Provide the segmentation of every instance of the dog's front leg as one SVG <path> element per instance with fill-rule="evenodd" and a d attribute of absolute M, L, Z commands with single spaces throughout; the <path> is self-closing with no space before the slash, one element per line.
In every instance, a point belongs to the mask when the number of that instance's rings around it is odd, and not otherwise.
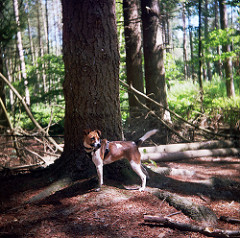
<path fill-rule="evenodd" d="M 100 191 L 101 187 L 103 184 L 103 165 L 101 164 L 97 166 L 96 167 L 98 176 L 99 188 L 96 190 Z"/>
<path fill-rule="evenodd" d="M 100 156 L 100 150 L 97 150 L 96 152 L 92 154 L 92 159 L 94 164 L 95 164 L 97 172 L 99 184 L 99 189 L 98 187 L 97 191 L 100 191 L 101 187 L 103 183 L 103 162 Z"/>

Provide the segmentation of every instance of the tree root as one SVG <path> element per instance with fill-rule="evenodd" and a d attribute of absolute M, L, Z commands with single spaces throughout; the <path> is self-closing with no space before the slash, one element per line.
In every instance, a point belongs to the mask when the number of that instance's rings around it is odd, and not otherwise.
<path fill-rule="evenodd" d="M 215 225 L 217 221 L 217 217 L 213 211 L 207 207 L 193 203 L 192 201 L 184 197 L 179 196 L 179 195 L 168 192 L 162 191 L 158 189 L 152 188 L 148 188 L 145 190 L 151 193 L 157 197 L 162 200 L 166 200 L 170 205 L 174 207 L 178 210 L 180 210 L 186 215 L 197 221 L 199 221 L 209 225 Z"/>
<path fill-rule="evenodd" d="M 94 176 L 87 179 L 83 179 L 79 181 L 73 182 L 73 180 L 69 177 L 67 177 L 61 178 L 54 182 L 46 188 L 41 192 L 34 196 L 24 203 L 25 204 L 38 203 L 61 191 L 65 189 L 69 190 L 74 187 L 74 185 L 78 184 L 78 187 L 86 187 L 95 176 Z"/>

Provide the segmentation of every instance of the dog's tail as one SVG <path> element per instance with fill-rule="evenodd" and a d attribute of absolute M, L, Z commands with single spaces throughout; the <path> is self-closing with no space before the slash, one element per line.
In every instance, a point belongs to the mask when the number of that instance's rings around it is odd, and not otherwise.
<path fill-rule="evenodd" d="M 153 135 L 158 131 L 158 129 L 154 129 L 149 131 L 137 141 L 135 142 L 138 148 L 139 147 L 140 147 L 144 141 Z"/>

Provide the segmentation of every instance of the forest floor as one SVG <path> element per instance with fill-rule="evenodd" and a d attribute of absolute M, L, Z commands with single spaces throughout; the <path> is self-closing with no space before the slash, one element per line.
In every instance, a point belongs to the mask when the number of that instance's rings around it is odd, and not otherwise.
<path fill-rule="evenodd" d="M 178 230 L 160 226 L 149 226 L 144 223 L 144 215 L 151 215 L 170 216 L 172 220 L 189 224 L 208 225 L 197 222 L 188 217 L 171 206 L 164 200 L 160 200 L 151 193 L 134 190 L 135 185 L 131 185 L 126 188 L 121 188 L 111 185 L 111 181 L 108 181 L 101 191 L 97 192 L 93 189 L 85 191 L 72 192 L 70 188 L 59 192 L 39 203 L 20 206 L 26 201 L 44 189 L 44 188 L 27 191 L 13 195 L 5 201 L 0 203 L 1 207 L 0 218 L 0 237 L 12 238 L 25 237 L 48 238 L 103 237 L 126 237 L 130 238 L 159 237 L 164 238 L 175 237 L 180 238 L 185 237 L 198 238 L 206 236 L 199 233 Z M 155 171 L 162 171 L 163 175 L 160 184 L 159 189 L 165 191 L 169 191 L 187 198 L 198 204 L 201 204 L 211 209 L 218 217 L 223 216 L 240 219 L 240 199 L 234 198 L 230 195 L 236 190 L 240 191 L 240 158 L 236 157 L 231 157 L 217 158 L 208 157 L 175 163 L 159 163 L 158 165 L 148 164 Z M 240 230 L 240 224 L 231 224 L 219 220 L 215 227 L 222 229 Z M 226 180 L 226 186 L 218 186 L 216 182 L 207 192 L 203 190 L 215 180 L 212 178 L 218 178 L 221 183 Z M 222 188 L 225 195 L 221 198 Z"/>

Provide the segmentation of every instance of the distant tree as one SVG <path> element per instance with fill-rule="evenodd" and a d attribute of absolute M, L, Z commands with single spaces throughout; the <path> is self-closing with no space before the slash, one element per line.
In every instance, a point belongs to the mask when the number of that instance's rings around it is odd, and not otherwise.
<path fill-rule="evenodd" d="M 232 68 L 232 62 L 231 57 L 226 57 L 223 62 L 223 64 L 225 71 L 226 82 L 227 96 L 230 97 L 234 97 L 235 95 L 234 83 L 233 79 Z M 226 30 L 228 27 L 227 11 L 226 2 L 225 0 L 219 0 L 220 19 L 221 28 L 222 30 Z M 222 51 L 225 53 L 227 53 L 231 51 L 230 49 L 230 45 L 227 43 L 226 43 L 222 45 Z"/>
<path fill-rule="evenodd" d="M 17 29 L 16 24 L 14 24 L 14 12 L 11 5 L 12 1 L 8 0 L 0 0 L 0 71 L 3 75 L 5 73 L 4 66 L 4 51 L 6 47 L 9 43 L 15 34 Z M 0 79 L 0 97 L 3 103 L 6 104 L 6 93 L 4 81 Z M 2 108 L 0 106 L 0 125 L 8 127 L 9 125 L 4 112 Z"/>
<path fill-rule="evenodd" d="M 201 0 L 199 0 L 198 3 L 198 15 L 199 19 L 198 34 L 198 41 L 199 39 L 198 48 L 198 64 L 199 62 L 198 69 L 198 80 L 200 91 L 200 99 L 202 103 L 203 101 L 203 89 L 202 74 L 203 70 L 202 61 L 202 11 Z M 203 108 L 202 109 L 203 111 Z"/>
<path fill-rule="evenodd" d="M 18 0 L 13 0 L 13 5 L 14 9 L 15 17 L 16 24 L 18 28 L 17 35 L 17 45 L 19 56 L 21 68 L 21 72 L 22 78 L 24 82 L 25 92 L 25 99 L 27 104 L 30 105 L 30 94 L 28 86 L 28 81 L 26 71 L 26 66 L 24 56 L 23 46 L 21 32 L 20 27 L 21 23 L 20 25 L 19 7 Z"/>
<path fill-rule="evenodd" d="M 187 39 L 186 22 L 186 3 L 184 2 L 182 2 L 182 14 L 183 30 L 183 56 L 184 72 L 184 79 L 187 80 L 188 74 L 188 65 L 187 48 Z"/>
<path fill-rule="evenodd" d="M 125 38 L 126 60 L 127 81 L 130 86 L 130 83 L 133 87 L 142 92 L 144 92 L 143 78 L 142 61 L 142 46 L 141 27 L 139 11 L 139 5 L 137 0 L 123 0 L 124 27 Z M 136 115 L 140 115 L 138 109 L 139 105 L 134 96 L 129 92 L 129 97 L 130 117 L 135 118 Z"/>
<path fill-rule="evenodd" d="M 160 11 L 159 4 L 158 0 L 141 0 L 142 19 L 143 37 L 144 61 L 145 74 L 146 88 L 146 94 L 153 98 L 155 100 L 160 103 L 165 107 L 168 107 L 167 99 L 166 86 L 165 76 L 164 61 L 164 46 L 162 40 L 162 34 L 160 26 L 161 25 L 160 18 Z M 149 107 L 154 110 L 160 111 L 162 118 L 170 119 L 169 115 L 166 110 L 162 110 L 155 105 L 149 102 Z"/>
<path fill-rule="evenodd" d="M 218 5 L 219 1 L 218 0 L 214 0 L 214 25 L 217 31 L 219 28 L 219 3 Z M 216 71 L 221 78 L 222 76 L 222 65 L 220 57 L 219 58 L 219 59 L 215 64 Z M 217 49 L 217 55 L 220 55 L 220 45 L 218 45 L 216 51 Z"/>
<path fill-rule="evenodd" d="M 194 82 L 196 77 L 195 75 L 194 60 L 194 53 L 193 36 L 193 28 L 191 20 L 191 5 L 192 4 L 188 3 L 187 2 L 186 7 L 188 22 L 188 28 L 189 36 L 190 52 L 190 56 L 191 58 L 189 68 L 192 68 L 188 70 L 191 72 L 191 77 Z"/>
<path fill-rule="evenodd" d="M 206 41 L 208 41 L 209 29 L 209 12 L 208 8 L 209 4 L 208 0 L 205 0 L 204 9 L 204 36 Z M 209 60 L 207 60 L 206 63 L 207 77 L 208 81 L 211 81 L 212 77 L 212 74 Z M 205 49 L 206 53 L 209 53 L 210 48 L 206 48 L 208 49 Z"/>

